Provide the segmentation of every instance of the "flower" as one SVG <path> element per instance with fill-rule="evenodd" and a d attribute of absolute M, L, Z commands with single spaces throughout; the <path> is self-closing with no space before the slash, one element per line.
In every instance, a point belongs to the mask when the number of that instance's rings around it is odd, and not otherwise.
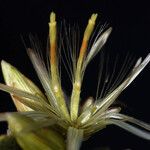
<path fill-rule="evenodd" d="M 79 149 L 82 140 L 87 137 L 109 125 L 113 124 L 131 132 L 136 135 L 145 139 L 150 140 L 150 125 L 147 124 L 132 117 L 130 117 L 121 113 L 121 108 L 111 106 L 119 95 L 124 91 L 145 67 L 149 63 L 150 59 L 150 53 L 142 62 L 142 58 L 138 58 L 137 62 L 131 71 L 121 84 L 114 89 L 110 91 L 103 97 L 97 98 L 94 102 L 92 98 L 87 99 L 85 103 L 81 108 L 80 103 L 80 96 L 82 83 L 85 71 L 87 67 L 90 62 L 101 49 L 106 42 L 112 30 L 111 27 L 105 30 L 100 30 L 93 43 L 89 46 L 89 41 L 94 29 L 97 16 L 97 14 L 93 14 L 90 19 L 84 33 L 82 42 L 78 58 L 76 56 L 77 51 L 72 51 L 70 54 L 70 58 L 72 66 L 70 68 L 72 75 L 72 92 L 70 98 L 70 102 L 68 106 L 66 103 L 66 97 L 61 85 L 61 78 L 59 70 L 59 66 L 60 64 L 58 56 L 59 51 L 60 47 L 56 44 L 62 41 L 58 41 L 57 35 L 57 27 L 56 16 L 53 12 L 50 14 L 49 33 L 49 45 L 50 43 L 49 61 L 48 70 L 45 64 L 39 53 L 36 49 L 27 49 L 28 54 L 44 89 L 45 94 L 30 80 L 21 73 L 14 67 L 5 61 L 4 60 L 1 62 L 3 74 L 5 79 L 6 85 L 0 83 L 0 89 L 9 93 L 10 93 L 13 100 L 20 115 L 28 118 L 24 118 L 24 120 L 33 119 L 36 123 L 32 126 L 27 123 L 27 130 L 29 127 L 31 131 L 38 128 L 47 127 L 54 129 L 64 135 L 67 140 L 67 146 L 66 146 L 68 150 L 74 150 Z M 9 114 L 11 113 L 6 113 L 4 118 L 7 120 L 10 125 L 10 130 L 16 133 L 21 132 L 13 129 L 17 126 L 12 123 L 12 118 L 18 119 L 20 116 Z M 21 140 L 23 141 L 17 140 L 20 145 L 24 148 L 25 144 L 21 144 L 28 141 Z M 136 125 L 143 128 L 143 129 L 133 126 Z M 17 137 L 18 134 L 13 134 Z M 89 52 L 86 50 L 89 49 Z M 66 42 L 68 42 L 68 38 Z M 21 123 L 21 127 L 23 128 Z"/>

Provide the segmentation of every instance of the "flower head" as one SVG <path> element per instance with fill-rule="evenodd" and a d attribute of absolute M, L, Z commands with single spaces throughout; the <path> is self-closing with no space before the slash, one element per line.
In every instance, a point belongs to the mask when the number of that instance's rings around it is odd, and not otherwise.
<path fill-rule="evenodd" d="M 56 16 L 53 12 L 50 14 L 49 31 L 49 43 L 50 45 L 48 69 L 36 49 L 27 49 L 28 54 L 34 67 L 45 92 L 46 93 L 42 93 L 38 87 L 30 80 L 21 73 L 14 67 L 8 63 L 4 61 L 1 62 L 3 74 L 5 79 L 6 85 L 0 83 L 0 89 L 10 93 L 13 100 L 17 108 L 19 114 L 26 116 L 38 123 L 39 123 L 41 128 L 46 126 L 58 131 L 67 138 L 67 149 L 70 150 L 74 149 L 78 149 L 83 138 L 85 138 L 102 129 L 109 125 L 113 124 L 125 129 L 135 134 L 140 137 L 150 140 L 150 126 L 147 124 L 132 117 L 130 117 L 121 113 L 121 108 L 111 106 L 118 97 L 130 84 L 144 68 L 148 64 L 150 60 L 150 53 L 142 62 L 142 58 L 138 58 L 137 62 L 131 71 L 120 85 L 118 85 L 112 90 L 107 92 L 103 98 L 99 97 L 94 101 L 91 97 L 86 100 L 83 106 L 80 105 L 80 96 L 82 83 L 85 71 L 87 67 L 90 62 L 101 49 L 106 42 L 112 30 L 111 27 L 105 30 L 100 30 L 95 39 L 93 43 L 89 45 L 89 41 L 93 32 L 96 22 L 97 14 L 93 14 L 90 19 L 84 33 L 82 43 L 77 58 L 76 51 L 71 51 L 69 59 L 67 54 L 67 58 L 71 61 L 71 65 L 70 69 L 72 74 L 72 90 L 69 101 L 70 101 L 68 105 L 66 102 L 66 97 L 61 84 L 61 76 L 59 70 L 59 66 L 60 65 L 59 56 L 60 48 L 58 44 L 62 42 L 60 40 L 57 36 L 57 25 Z M 18 116 L 14 116 L 8 113 L 5 117 L 10 125 L 10 130 L 14 131 L 13 130 L 14 126 L 12 126 L 11 119 L 12 117 L 18 118 Z M 145 130 L 142 130 L 133 125 L 137 125 Z M 25 128 L 29 128 L 32 126 L 29 125 Z M 39 128 L 35 122 L 35 127 Z M 22 143 L 27 141 L 23 139 Z M 20 132 L 20 130 L 15 131 L 13 132 Z M 18 139 L 18 135 L 14 134 L 16 135 Z M 86 50 L 91 49 L 88 51 Z"/>

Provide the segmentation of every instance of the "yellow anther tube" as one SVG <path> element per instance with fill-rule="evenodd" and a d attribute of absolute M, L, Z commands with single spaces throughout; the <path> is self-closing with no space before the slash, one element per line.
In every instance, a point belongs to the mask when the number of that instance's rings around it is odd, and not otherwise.
<path fill-rule="evenodd" d="M 81 71 L 84 58 L 85 57 L 88 44 L 88 42 L 94 29 L 95 23 L 97 16 L 97 14 L 92 14 L 91 18 L 90 18 L 87 26 L 84 33 L 82 44 L 80 50 L 79 57 L 77 63 L 77 68 L 75 74 L 75 80 L 73 84 L 73 88 L 71 98 L 70 112 L 71 118 L 72 121 L 76 121 L 76 120 L 78 116 L 79 102 L 80 98 L 81 86 L 82 78 L 81 80 L 82 73 Z"/>
<path fill-rule="evenodd" d="M 57 27 L 56 16 L 54 12 L 53 11 L 50 15 L 49 31 L 50 47 L 50 58 L 51 74 L 51 78 L 53 91 L 55 95 L 58 105 L 60 109 L 60 114 L 61 112 L 64 117 L 65 115 L 65 120 L 66 118 L 69 122 L 70 118 L 69 113 L 66 105 L 63 93 L 61 86 L 60 80 L 59 77 L 58 65 L 57 52 Z"/>

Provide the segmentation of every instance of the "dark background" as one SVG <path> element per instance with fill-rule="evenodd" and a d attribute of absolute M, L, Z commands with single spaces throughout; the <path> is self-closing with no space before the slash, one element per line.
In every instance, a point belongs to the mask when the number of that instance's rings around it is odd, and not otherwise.
<path fill-rule="evenodd" d="M 128 0 L 124 1 L 114 0 L 102 0 L 96 1 L 92 0 L 82 1 L 67 1 L 57 0 L 53 1 L 49 0 L 15 0 L 11 1 L 7 0 L 0 0 L 0 60 L 4 59 L 14 65 L 28 77 L 39 85 L 37 77 L 35 79 L 35 74 L 25 50 L 23 43 L 22 43 L 20 35 L 28 37 L 28 33 L 37 34 L 41 42 L 45 46 L 48 33 L 48 29 L 49 13 L 52 11 L 56 12 L 57 16 L 57 20 L 61 21 L 65 18 L 69 24 L 77 23 L 81 29 L 81 35 L 89 17 L 93 12 L 100 14 L 98 20 L 102 24 L 107 23 L 114 28 L 105 49 L 109 49 L 113 55 L 130 52 L 136 58 L 140 56 L 145 57 L 149 53 L 150 47 L 150 5 L 147 0 L 139 1 L 134 0 L 132 1 Z M 146 122 L 150 122 L 149 100 L 149 81 L 150 73 L 148 65 L 127 90 L 123 93 L 121 95 L 119 99 L 125 104 L 125 108 L 124 112 Z M 139 138 L 117 127 L 111 126 L 101 131 L 84 143 L 82 147 L 84 149 L 90 149 L 103 146 L 108 146 L 112 149 L 117 150 L 121 150 L 129 148 L 135 150 L 139 149 L 146 150 L 150 149 L 149 142 Z M 14 111 L 15 109 L 8 94 L 6 93 L 0 92 L 0 112 L 10 111 Z M 96 89 L 91 80 L 94 79 L 93 74 L 97 72 L 93 70 L 92 72 L 89 72 L 90 80 L 87 89 L 86 94 L 82 94 L 86 97 L 93 94 Z M 0 81 L 3 83 L 2 72 L 0 76 Z M 5 124 L 0 127 L 4 128 Z M 2 129 L 0 133 L 4 133 Z M 98 69 L 93 67 L 96 71 Z M 98 57 L 96 57 L 97 61 Z"/>

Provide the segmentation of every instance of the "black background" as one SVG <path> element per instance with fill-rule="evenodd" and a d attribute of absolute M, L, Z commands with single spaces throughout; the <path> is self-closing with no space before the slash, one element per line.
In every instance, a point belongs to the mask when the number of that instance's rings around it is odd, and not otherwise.
<path fill-rule="evenodd" d="M 111 50 L 114 56 L 117 53 L 122 53 L 131 52 L 136 58 L 140 56 L 144 57 L 150 52 L 150 5 L 147 0 L 139 1 L 134 0 L 132 1 L 128 0 L 124 1 L 114 0 L 102 0 L 96 1 L 92 0 L 82 1 L 65 1 L 59 0 L 55 1 L 47 0 L 15 0 L 11 1 L 7 0 L 0 0 L 0 60 L 4 59 L 14 65 L 28 77 L 39 85 L 37 78 L 26 53 L 24 46 L 19 35 L 27 35 L 30 33 L 34 34 L 36 33 L 43 44 L 46 44 L 46 41 L 48 33 L 48 29 L 49 13 L 52 11 L 56 12 L 57 16 L 57 20 L 61 21 L 65 18 L 69 23 L 77 23 L 81 29 L 81 35 L 89 17 L 93 12 L 100 14 L 98 19 L 102 24 L 106 22 L 110 24 L 113 28 L 113 31 L 105 48 Z M 127 107 L 125 108 L 127 113 L 146 122 L 150 122 L 149 100 L 149 79 L 150 73 L 148 65 L 127 90 L 119 98 Z M 108 146 L 112 149 L 117 150 L 121 150 L 129 148 L 136 150 L 137 149 L 148 150 L 150 147 L 148 141 L 139 138 L 117 127 L 111 126 L 101 131 L 84 143 L 82 147 L 84 149 L 90 149 L 103 146 Z M 14 111 L 15 109 L 8 94 L 6 93 L 0 92 L 0 112 L 10 111 Z M 96 88 L 92 84 L 86 84 L 88 85 L 85 97 L 90 96 L 89 93 L 94 93 Z M 89 73 L 90 79 L 89 83 L 92 79 L 94 80 L 93 74 L 95 71 Z M 0 76 L 0 81 L 3 83 L 2 72 Z"/>

